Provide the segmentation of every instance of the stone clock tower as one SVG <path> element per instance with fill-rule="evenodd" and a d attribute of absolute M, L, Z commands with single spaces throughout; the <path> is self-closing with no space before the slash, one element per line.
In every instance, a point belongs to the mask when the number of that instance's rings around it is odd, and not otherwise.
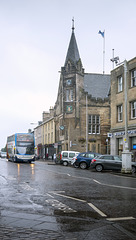
<path fill-rule="evenodd" d="M 55 141 L 58 145 L 58 151 L 65 150 L 69 150 L 81 152 L 89 151 L 97 152 L 103 154 L 108 153 L 107 134 L 110 130 L 110 75 L 106 74 L 86 73 L 84 71 L 79 53 L 74 30 L 74 23 L 73 21 L 72 32 L 68 48 L 64 65 L 61 69 L 57 100 L 55 104 L 54 110 L 55 132 L 56 137 Z"/>
<path fill-rule="evenodd" d="M 75 137 L 79 128 L 80 109 L 79 105 L 80 101 L 81 93 L 84 87 L 83 78 L 84 80 L 84 70 L 82 66 L 82 62 L 79 53 L 75 36 L 74 29 L 74 19 L 73 21 L 72 32 L 70 41 L 67 53 L 65 62 L 64 67 L 61 67 L 60 81 L 59 85 L 58 94 L 57 100 L 55 105 L 56 125 L 56 142 L 59 142 L 60 148 L 60 150 L 75 150 L 73 149 L 76 144 L 77 146 Z"/>

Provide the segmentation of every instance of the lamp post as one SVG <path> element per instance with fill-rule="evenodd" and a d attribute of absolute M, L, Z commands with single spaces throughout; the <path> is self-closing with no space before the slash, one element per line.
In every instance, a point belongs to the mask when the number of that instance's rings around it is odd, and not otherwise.
<path fill-rule="evenodd" d="M 127 73 L 127 62 L 126 60 L 122 61 L 124 62 L 118 63 L 119 57 L 117 57 L 111 60 L 115 61 L 116 65 L 120 65 L 123 64 L 124 68 L 124 111 L 125 127 L 125 138 L 123 140 L 123 144 L 122 161 L 122 167 L 121 172 L 124 173 L 132 173 L 131 158 L 132 154 L 133 153 L 129 152 L 128 143 L 128 119 L 127 104 L 128 100 L 127 98 L 128 94 L 128 90 Z"/>
<path fill-rule="evenodd" d="M 123 63 L 124 65 L 124 88 L 125 94 L 124 92 L 125 96 L 125 131 L 124 146 L 122 156 L 122 168 L 121 172 L 124 173 L 132 173 L 131 158 L 132 154 L 133 153 L 129 152 L 128 143 L 128 123 L 127 118 L 128 120 L 127 104 L 128 100 L 127 102 L 128 91 L 127 76 L 127 62 L 125 59 Z"/>

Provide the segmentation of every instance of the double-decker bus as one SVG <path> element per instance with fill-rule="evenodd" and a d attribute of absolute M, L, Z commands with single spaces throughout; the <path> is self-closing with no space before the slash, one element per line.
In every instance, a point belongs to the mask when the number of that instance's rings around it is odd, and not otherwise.
<path fill-rule="evenodd" d="M 35 147 L 34 134 L 32 133 L 14 133 L 16 134 L 7 137 L 7 158 L 9 161 L 20 162 L 27 162 L 31 163 L 31 161 L 35 161 Z"/>

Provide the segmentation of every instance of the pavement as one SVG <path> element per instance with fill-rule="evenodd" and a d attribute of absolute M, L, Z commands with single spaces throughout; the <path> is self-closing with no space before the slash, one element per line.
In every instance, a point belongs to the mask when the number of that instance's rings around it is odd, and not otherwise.
<path fill-rule="evenodd" d="M 131 233 L 122 227 L 117 224 L 113 223 L 108 223 L 108 224 L 103 221 L 97 222 L 91 226 L 90 222 L 90 230 L 79 231 L 73 232 L 67 231 L 63 232 L 60 228 L 58 224 L 55 220 L 55 217 L 51 216 L 47 216 L 39 214 L 20 213 L 2 210 L 0 218 L 0 240 L 20 240 L 18 239 L 27 240 L 99 240 L 113 240 L 117 239 L 124 240 L 131 240 L 136 239 L 133 233 Z"/>
<path fill-rule="evenodd" d="M 0 215 L 0 240 L 18 240 L 20 239 L 25 240 L 23 239 L 30 240 L 34 239 L 37 240 L 42 240 L 46 239 L 51 240 L 63 240 L 65 239 L 64 235 L 61 231 L 58 224 L 56 222 L 56 218 L 52 216 L 47 216 L 39 214 L 34 214 L 17 212 L 5 210 L 1 210 Z"/>

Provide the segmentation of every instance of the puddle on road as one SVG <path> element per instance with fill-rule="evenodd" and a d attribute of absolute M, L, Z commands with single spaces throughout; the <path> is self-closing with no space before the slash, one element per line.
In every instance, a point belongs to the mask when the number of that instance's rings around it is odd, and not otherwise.
<path fill-rule="evenodd" d="M 97 222 L 99 218 L 98 219 L 98 214 L 97 214 L 93 212 L 88 213 L 88 212 L 83 211 L 79 211 L 74 214 L 65 214 L 62 212 L 58 210 L 55 210 L 54 213 L 54 215 L 56 218 L 57 223 L 60 224 L 61 230 L 64 231 L 70 232 L 83 231 L 89 231 L 90 229 L 91 224 L 92 226 Z"/>
<path fill-rule="evenodd" d="M 89 220 L 94 219 L 99 220 L 101 218 L 99 214 L 95 212 L 89 211 L 81 211 L 79 210 L 75 212 L 71 212 L 66 214 L 66 213 L 58 209 L 55 209 L 54 211 L 54 215 L 60 217 L 58 216 L 62 217 L 63 216 L 80 219 L 85 219 L 91 221 Z"/>

